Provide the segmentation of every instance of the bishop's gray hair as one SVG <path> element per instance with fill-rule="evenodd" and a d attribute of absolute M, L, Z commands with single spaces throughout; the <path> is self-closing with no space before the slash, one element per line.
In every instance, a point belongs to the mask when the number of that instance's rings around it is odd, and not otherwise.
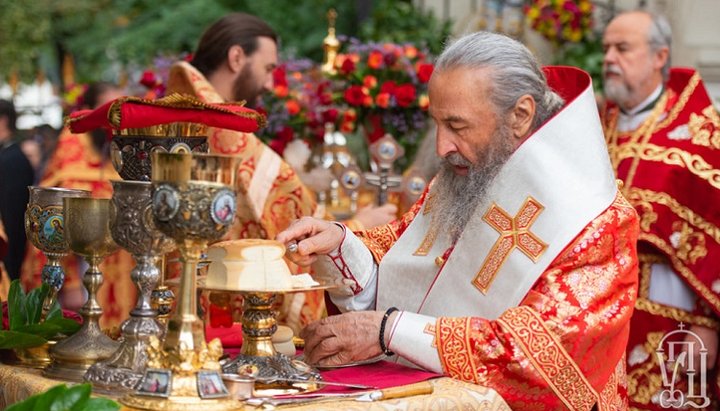
<path fill-rule="evenodd" d="M 665 81 L 669 80 L 669 75 L 671 64 L 671 60 L 670 56 L 672 36 L 672 30 L 668 21 L 664 16 L 645 11 L 651 19 L 651 25 L 648 34 L 648 43 L 652 51 L 656 52 L 663 48 L 668 47 L 668 56 L 665 65 L 661 68 L 661 73 Z"/>
<path fill-rule="evenodd" d="M 462 37 L 448 45 L 436 61 L 435 70 L 439 72 L 457 67 L 482 68 L 491 68 L 492 100 L 498 115 L 504 115 L 512 109 L 521 96 L 528 94 L 535 100 L 536 112 L 532 124 L 532 132 L 538 128 L 561 108 L 564 102 L 562 98 L 548 87 L 545 77 L 535 57 L 523 44 L 504 35 L 488 32 L 477 32 Z"/>

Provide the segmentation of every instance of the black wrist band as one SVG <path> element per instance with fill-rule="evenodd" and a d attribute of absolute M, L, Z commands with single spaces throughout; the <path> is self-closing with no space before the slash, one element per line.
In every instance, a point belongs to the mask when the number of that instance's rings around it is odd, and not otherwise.
<path fill-rule="evenodd" d="M 386 311 L 383 317 L 380 325 L 379 340 L 380 347 L 383 352 L 386 356 L 392 356 L 395 354 L 389 350 L 385 343 L 384 339 L 384 335 L 387 322 L 388 319 L 391 314 L 396 311 L 400 311 L 395 307 L 389 307 Z"/>

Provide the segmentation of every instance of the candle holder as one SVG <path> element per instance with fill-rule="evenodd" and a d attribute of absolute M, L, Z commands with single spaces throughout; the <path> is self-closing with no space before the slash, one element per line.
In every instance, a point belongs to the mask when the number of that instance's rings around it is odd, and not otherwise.
<path fill-rule="evenodd" d="M 89 368 L 84 377 L 85 381 L 91 382 L 95 388 L 114 393 L 118 390 L 133 390 L 143 377 L 148 359 L 147 351 L 150 335 L 161 339 L 165 329 L 156 320 L 157 310 L 153 309 L 150 302 L 151 294 L 157 284 L 161 274 L 158 264 L 163 255 L 174 248 L 174 242 L 156 229 L 152 216 L 151 183 L 131 181 L 112 181 L 114 191 L 111 204 L 110 223 L 111 234 L 116 243 L 130 252 L 137 263 L 130 275 L 138 290 L 137 302 L 128 319 L 121 326 L 122 342 L 118 350 L 108 359 L 97 363 Z"/>
<path fill-rule="evenodd" d="M 44 320 L 50 308 L 56 299 L 57 294 L 64 284 L 65 274 L 60 261 L 69 251 L 67 242 L 65 238 L 65 226 L 63 214 L 63 197 L 90 197 L 91 193 L 85 190 L 66 189 L 62 188 L 29 186 L 29 200 L 25 216 L 25 229 L 27 237 L 35 247 L 42 251 L 47 258 L 47 262 L 43 267 L 41 277 L 43 283 L 50 285 L 50 291 L 43 303 L 41 321 Z"/>
<path fill-rule="evenodd" d="M 45 369 L 43 374 L 47 377 L 80 382 L 88 368 L 96 362 L 107 358 L 118 349 L 119 343 L 106 336 L 99 327 L 99 318 L 102 314 L 102 310 L 97 301 L 97 291 L 104 280 L 99 265 L 105 257 L 117 248 L 111 237 L 109 225 L 110 200 L 87 198 L 72 197 L 63 199 L 64 208 L 65 234 L 70 250 L 84 257 L 89 266 L 83 277 L 83 282 L 88 292 L 88 299 L 79 312 L 83 318 L 83 324 L 78 332 L 54 345 L 50 350 L 53 363 Z"/>
<path fill-rule="evenodd" d="M 168 387 L 162 396 L 157 396 L 145 389 L 142 382 L 135 393 L 122 398 L 120 403 L 135 408 L 154 410 L 197 410 L 198 406 L 205 410 L 228 410 L 240 408 L 241 404 L 231 398 L 220 378 L 217 387 L 220 395 L 210 395 L 203 388 L 203 381 L 217 381 L 211 377 L 221 371 L 219 361 L 223 349 L 218 338 L 206 344 L 203 321 L 197 316 L 197 266 L 202 252 L 210 242 L 221 238 L 229 229 L 236 212 L 236 198 L 233 190 L 236 159 L 232 157 L 203 154 L 181 154 L 154 152 L 152 162 L 152 207 L 155 224 L 159 230 L 169 237 L 174 239 L 180 252 L 183 265 L 176 309 L 169 319 L 167 332 L 162 347 L 156 339 L 151 339 L 148 367 L 154 369 L 146 371 L 145 380 L 150 372 L 168 375 Z"/>

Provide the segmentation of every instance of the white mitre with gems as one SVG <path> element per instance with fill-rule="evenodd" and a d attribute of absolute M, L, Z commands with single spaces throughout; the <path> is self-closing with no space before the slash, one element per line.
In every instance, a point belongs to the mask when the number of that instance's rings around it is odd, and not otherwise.
<path fill-rule="evenodd" d="M 613 203 L 617 192 L 614 174 L 610 163 L 589 75 L 581 70 L 568 67 L 546 67 L 545 71 L 550 87 L 563 97 L 566 103 L 563 109 L 531 135 L 510 157 L 488 189 L 486 197 L 478 207 L 446 261 L 437 261 L 451 245 L 447 236 L 440 235 L 435 239 L 426 238 L 432 212 L 432 187 L 422 210 L 382 260 L 379 267 L 377 309 L 384 310 L 393 305 L 404 312 L 393 330 L 392 345 L 399 347 L 418 339 L 416 330 L 434 326 L 434 317 L 458 317 L 475 316 L 493 320 L 506 310 L 519 304 L 549 265 L 584 228 Z M 423 364 L 424 349 L 418 349 L 416 364 Z M 427 348 L 431 350 L 434 333 L 426 333 Z"/>

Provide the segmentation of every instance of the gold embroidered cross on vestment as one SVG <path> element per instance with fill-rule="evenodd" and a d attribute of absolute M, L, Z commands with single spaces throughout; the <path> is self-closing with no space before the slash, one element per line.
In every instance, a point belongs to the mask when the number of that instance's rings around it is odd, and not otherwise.
<path fill-rule="evenodd" d="M 535 263 L 547 248 L 547 244 L 542 241 L 529 229 L 544 208 L 534 197 L 528 196 L 515 217 L 511 216 L 494 202 L 483 217 L 483 220 L 500 233 L 500 237 L 495 243 L 486 257 L 481 268 L 472 283 L 485 295 L 492 282 L 513 249 L 518 248 Z"/>
<path fill-rule="evenodd" d="M 436 333 L 436 329 L 434 325 L 430 323 L 427 323 L 423 329 L 423 333 L 428 334 L 433 336 L 432 342 L 431 343 L 431 347 L 436 348 L 437 348 L 435 333 Z"/>

